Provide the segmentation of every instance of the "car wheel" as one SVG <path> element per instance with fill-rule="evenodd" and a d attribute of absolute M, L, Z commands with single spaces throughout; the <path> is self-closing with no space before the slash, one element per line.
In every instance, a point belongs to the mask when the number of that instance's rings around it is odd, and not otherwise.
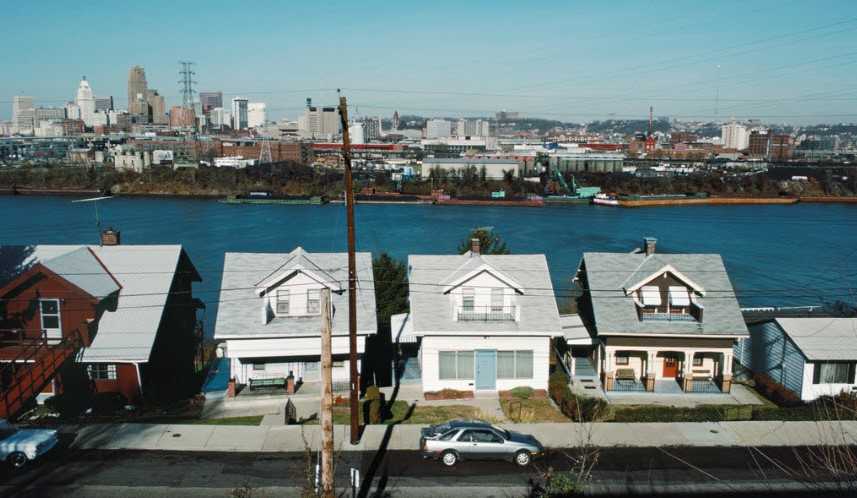
<path fill-rule="evenodd" d="M 527 451 L 523 450 L 516 453 L 514 459 L 515 463 L 519 466 L 524 467 L 530 464 L 531 460 L 531 454 Z"/>
<path fill-rule="evenodd" d="M 444 452 L 441 459 L 443 464 L 449 467 L 453 466 L 457 463 L 458 459 L 457 454 L 452 451 Z"/>
<path fill-rule="evenodd" d="M 13 469 L 20 469 L 24 467 L 28 462 L 28 457 L 22 452 L 13 452 L 8 456 L 7 461 Z"/>

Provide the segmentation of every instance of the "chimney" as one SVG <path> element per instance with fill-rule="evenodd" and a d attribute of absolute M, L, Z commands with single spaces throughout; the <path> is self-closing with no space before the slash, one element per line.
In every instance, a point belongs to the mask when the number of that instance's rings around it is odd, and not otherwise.
<path fill-rule="evenodd" d="M 471 255 L 480 255 L 480 240 L 477 238 L 472 238 L 471 241 Z"/>
<path fill-rule="evenodd" d="M 654 254 L 656 250 L 657 239 L 652 237 L 645 237 L 644 240 L 644 251 L 646 256 L 650 256 Z"/>
<path fill-rule="evenodd" d="M 111 227 L 101 232 L 101 246 L 113 246 L 120 245 L 121 238 L 120 236 L 120 232 L 115 230 Z"/>

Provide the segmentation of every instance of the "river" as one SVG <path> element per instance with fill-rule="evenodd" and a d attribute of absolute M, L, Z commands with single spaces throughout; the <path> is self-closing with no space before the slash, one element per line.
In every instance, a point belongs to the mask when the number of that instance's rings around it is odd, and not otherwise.
<path fill-rule="evenodd" d="M 446 254 L 454 252 L 471 227 L 491 226 L 505 239 L 513 253 L 546 253 L 557 293 L 564 293 L 584 251 L 630 251 L 639 246 L 644 236 L 658 237 L 657 252 L 721 253 L 743 306 L 807 305 L 840 299 L 857 300 L 857 205 L 801 204 L 787 205 L 673 207 L 629 209 L 581 205 L 577 206 L 530 208 L 411 205 L 357 205 L 356 212 L 357 249 L 377 254 L 384 251 L 404 260 L 408 254 Z M 287 252 L 299 245 L 310 251 L 343 251 L 346 247 L 345 206 L 226 205 L 213 200 L 118 197 L 97 203 L 103 226 L 120 229 L 123 244 L 182 244 L 204 279 L 193 293 L 209 305 L 206 314 L 206 329 L 213 325 L 225 251 Z M 1 244 L 61 244 L 98 243 L 95 203 L 72 203 L 69 197 L 0 196 Z"/>

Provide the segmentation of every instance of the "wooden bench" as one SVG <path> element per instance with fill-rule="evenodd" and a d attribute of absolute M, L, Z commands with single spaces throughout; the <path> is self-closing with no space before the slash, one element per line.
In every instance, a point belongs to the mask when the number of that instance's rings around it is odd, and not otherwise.
<path fill-rule="evenodd" d="M 259 388 L 269 387 L 282 388 L 284 389 L 286 385 L 286 378 L 269 378 L 257 379 L 251 378 L 249 382 L 249 387 L 251 390 Z"/>

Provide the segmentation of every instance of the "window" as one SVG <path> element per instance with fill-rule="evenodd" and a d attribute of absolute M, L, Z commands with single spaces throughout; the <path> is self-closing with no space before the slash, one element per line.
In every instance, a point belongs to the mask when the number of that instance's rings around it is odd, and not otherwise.
<path fill-rule="evenodd" d="M 94 364 L 89 364 L 87 367 L 87 372 L 91 380 L 113 380 L 117 379 L 117 372 L 115 364 L 98 363 Z"/>
<path fill-rule="evenodd" d="M 497 351 L 497 379 L 529 379 L 533 377 L 533 350 L 520 350 L 518 351 Z"/>
<path fill-rule="evenodd" d="M 702 367 L 703 365 L 703 357 L 698 355 L 693 357 L 693 361 L 692 363 L 694 367 Z"/>
<path fill-rule="evenodd" d="M 464 432 L 460 440 L 465 442 L 488 443 L 501 443 L 502 439 L 497 435 L 490 431 L 484 430 L 469 430 Z"/>
<path fill-rule="evenodd" d="M 671 306 L 684 307 L 690 305 L 690 299 L 688 289 L 682 286 L 669 286 L 669 298 Z"/>
<path fill-rule="evenodd" d="M 813 384 L 850 384 L 854 383 L 854 363 L 838 362 L 826 362 L 822 363 L 816 363 L 813 374 Z"/>
<path fill-rule="evenodd" d="M 502 312 L 504 309 L 504 288 L 491 288 L 491 312 Z"/>
<path fill-rule="evenodd" d="M 253 371 L 265 371 L 266 369 L 266 364 L 264 363 L 253 363 L 252 367 Z"/>
<path fill-rule="evenodd" d="M 307 314 L 320 314 L 320 289 L 311 289 L 307 291 Z"/>
<path fill-rule="evenodd" d="M 625 355 L 621 355 L 621 356 L 617 355 L 615 358 L 615 362 L 617 366 L 625 366 L 629 365 L 629 356 Z"/>
<path fill-rule="evenodd" d="M 290 290 L 278 290 L 276 296 L 277 301 L 276 306 L 276 311 L 278 315 L 288 315 L 290 311 Z"/>
<path fill-rule="evenodd" d="M 444 441 L 449 441 L 453 439 L 453 438 L 459 431 L 458 429 L 454 429 L 448 431 L 438 438 L 439 440 Z"/>
<path fill-rule="evenodd" d="M 472 380 L 474 375 L 474 355 L 473 351 L 441 351 L 439 354 L 439 379 L 444 380 Z"/>
<path fill-rule="evenodd" d="M 40 301 L 41 327 L 44 330 L 56 330 L 61 329 L 60 310 L 60 301 L 57 299 L 44 299 Z"/>
<path fill-rule="evenodd" d="M 474 311 L 475 305 L 474 288 L 462 288 L 462 306 L 463 310 L 468 311 Z"/>
<path fill-rule="evenodd" d="M 661 298 L 660 289 L 656 286 L 643 286 L 640 292 L 640 296 L 642 300 L 644 306 L 661 306 Z"/>

